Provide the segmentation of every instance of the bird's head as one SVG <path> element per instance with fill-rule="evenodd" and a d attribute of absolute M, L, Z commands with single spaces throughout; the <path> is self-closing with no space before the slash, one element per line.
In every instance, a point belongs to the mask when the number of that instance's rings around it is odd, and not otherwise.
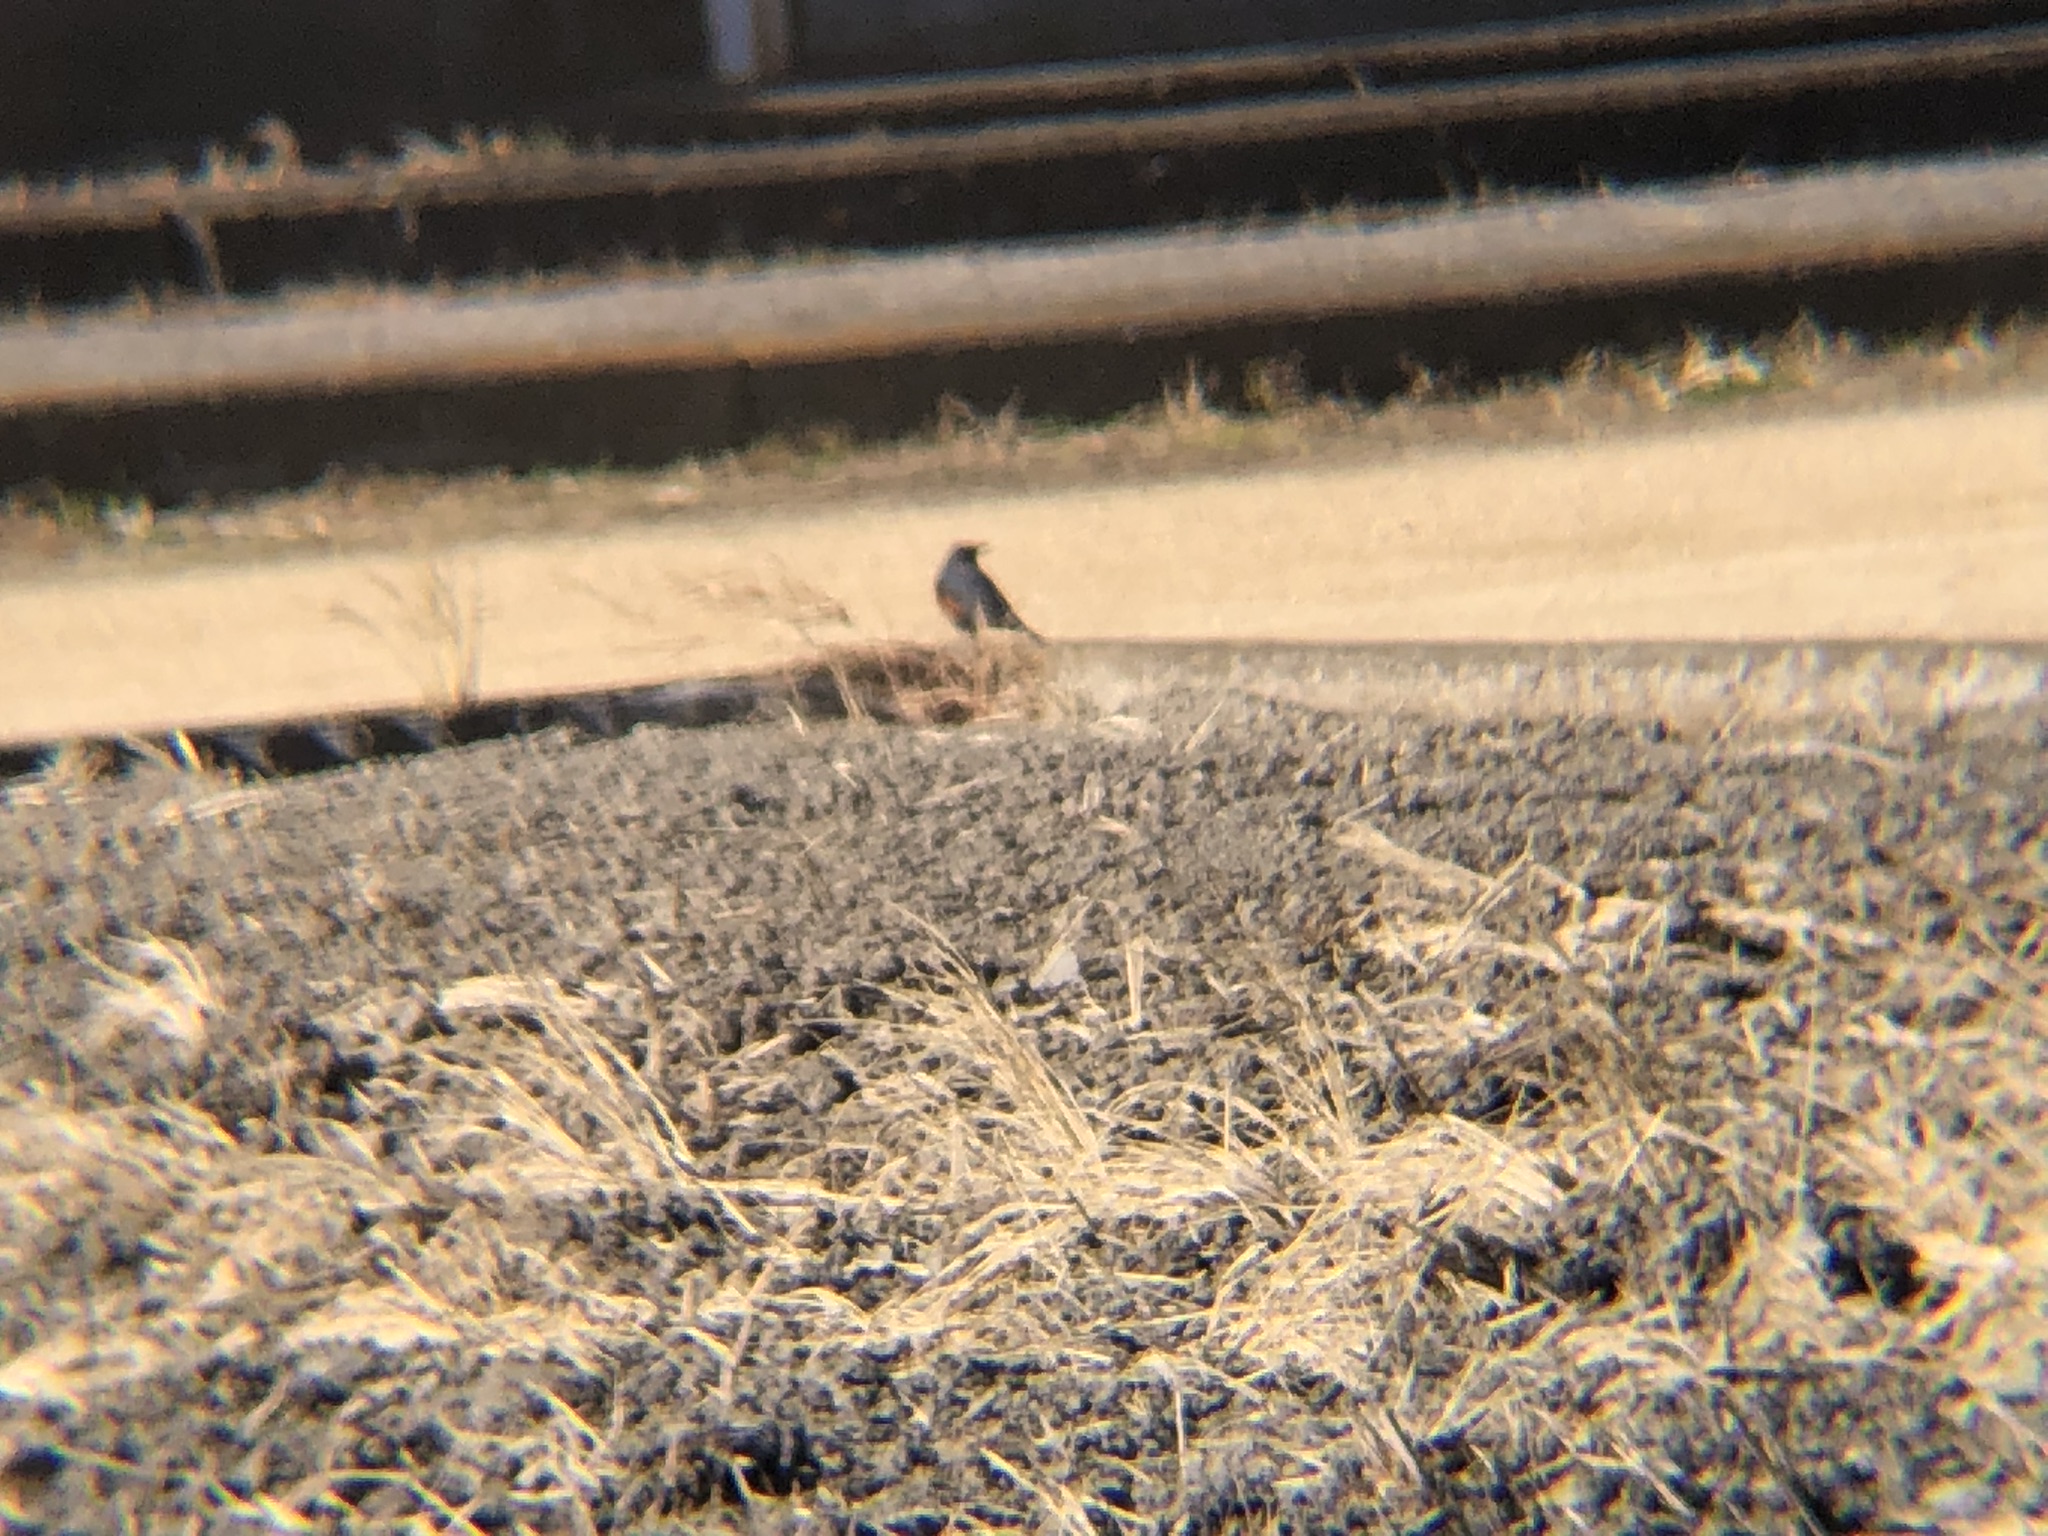
<path fill-rule="evenodd" d="M 986 546 L 977 542 L 963 542 L 953 545 L 949 558 L 969 564 L 977 564 L 979 555 Z"/>

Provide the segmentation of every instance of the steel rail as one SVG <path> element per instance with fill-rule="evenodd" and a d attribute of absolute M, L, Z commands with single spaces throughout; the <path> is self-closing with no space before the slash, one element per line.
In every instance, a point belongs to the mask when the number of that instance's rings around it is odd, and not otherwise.
<path fill-rule="evenodd" d="M 403 291 L 353 304 L 230 303 L 144 319 L 109 315 L 0 325 L 0 413 L 141 407 L 236 396 L 313 395 L 649 368 L 696 369 L 777 365 L 1181 331 L 1209 326 L 1531 300 L 1712 279 L 1753 278 L 2048 246 L 2048 153 L 1804 174 L 1779 182 L 1553 199 L 1357 228 L 1313 221 L 1282 231 L 1192 233 L 858 259 L 733 275 L 618 281 L 551 293 L 448 296 Z"/>
<path fill-rule="evenodd" d="M 731 115 L 801 123 L 925 112 L 1019 110 L 1165 98 L 1177 93 L 1275 87 L 1349 69 L 1364 75 L 1462 70 L 1487 75 L 1526 73 L 1538 68 L 1591 67 L 1605 56 L 1658 48 L 1668 58 L 1703 49 L 1758 51 L 1785 47 L 1811 27 L 1869 29 L 1915 23 L 1925 32 L 1950 32 L 1986 25 L 1968 18 L 2013 10 L 1997 0 L 1736 0 L 1726 3 L 1603 13 L 1532 22 L 1504 22 L 1390 38 L 1360 38 L 1310 46 L 1292 45 L 1215 53 L 1025 67 L 837 84 L 800 84 L 752 93 Z"/>
<path fill-rule="evenodd" d="M 1133 113 L 1076 116 L 963 129 L 866 133 L 830 139 L 670 151 L 450 156 L 452 163 L 299 173 L 257 184 L 125 183 L 109 188 L 22 188 L 0 204 L 0 236 L 152 227 L 169 219 L 203 227 L 235 220 L 293 218 L 500 201 L 566 201 L 631 194 L 652 196 L 792 185 L 1102 157 L 1249 147 L 1298 140 L 1593 113 L 1607 114 L 1740 100 L 1787 99 L 1809 93 L 2048 68 L 2048 22 L 1946 38 L 1831 45 L 1742 57 L 1619 66 L 1470 83 L 1361 90 Z"/>

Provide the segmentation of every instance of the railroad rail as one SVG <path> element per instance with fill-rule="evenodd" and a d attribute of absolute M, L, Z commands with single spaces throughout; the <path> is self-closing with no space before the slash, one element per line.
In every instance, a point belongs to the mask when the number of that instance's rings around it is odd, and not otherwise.
<path fill-rule="evenodd" d="M 255 303 L 193 309 L 150 318 L 104 316 L 0 326 L 0 411 L 155 406 L 229 396 L 360 391 L 638 368 L 754 368 L 1331 316 L 1535 299 L 1649 285 L 1868 266 L 1974 251 L 2048 249 L 2048 152 L 1812 175 L 1690 191 L 1549 199 L 1360 228 L 1310 221 L 1287 230 L 1139 236 L 1061 245 L 878 257 L 730 275 L 625 280 L 549 292 L 450 297 L 399 291 L 353 303 Z"/>
<path fill-rule="evenodd" d="M 1541 116 L 1602 114 L 1708 103 L 1778 99 L 1913 80 L 2009 75 L 2048 66 L 2048 21 L 1950 38 L 1831 44 L 1748 57 L 1603 67 L 1479 82 L 1316 92 L 1285 100 L 1258 100 L 913 132 L 869 131 L 828 140 L 667 150 L 573 152 L 521 150 L 514 144 L 426 155 L 409 162 L 360 170 L 265 172 L 219 184 L 170 180 L 18 192 L 11 205 L 0 203 L 0 235 L 151 228 L 167 219 L 198 224 L 321 217 L 370 209 L 393 211 L 510 201 L 557 202 L 745 190 L 917 174 L 965 174 L 996 166 L 1046 166 L 1059 160 L 1220 150 L 1358 134 L 1510 123 Z"/>
<path fill-rule="evenodd" d="M 2048 141 L 2048 2 L 2011 0 L 1799 0 L 1784 5 L 1739 4 L 1204 59 L 763 92 L 736 108 L 669 130 L 713 134 L 709 141 L 638 148 L 577 148 L 479 136 L 455 146 L 420 143 L 392 161 L 305 167 L 277 145 L 257 163 L 217 160 L 205 172 L 0 188 L 0 302 L 59 307 L 148 293 L 261 293 L 338 281 L 402 282 L 597 270 L 626 261 L 691 263 L 788 251 L 899 249 L 1028 236 L 1104 234 L 1335 207 L 1398 211 L 1480 195 L 1662 180 Z"/>
<path fill-rule="evenodd" d="M 605 115 L 662 129 L 686 126 L 710 138 L 738 138 L 980 121 L 1049 112 L 1188 105 L 1287 91 L 1339 90 L 1506 77 L 1623 64 L 1798 48 L 2021 25 L 2042 17 L 2036 0 L 1722 0 L 1683 7 L 1585 14 L 1543 21 L 1490 24 L 1401 37 L 1151 58 L 770 88 L 712 108 L 684 93 L 643 91 L 613 98 L 604 104 Z"/>

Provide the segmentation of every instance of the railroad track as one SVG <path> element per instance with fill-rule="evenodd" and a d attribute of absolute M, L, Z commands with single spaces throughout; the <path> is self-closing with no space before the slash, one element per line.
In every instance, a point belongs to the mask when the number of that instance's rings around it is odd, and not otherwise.
<path fill-rule="evenodd" d="M 639 120 L 650 147 L 580 149 L 482 137 L 364 164 L 310 168 L 273 149 L 257 163 L 217 161 L 196 173 L 18 187 L 0 195 L 0 301 L 64 306 L 134 293 L 256 294 L 339 281 L 400 282 L 585 271 L 628 261 L 682 262 L 804 251 L 923 247 L 1026 236 L 1103 234 L 1327 208 L 1399 211 L 1482 195 L 1641 182 L 2030 143 L 2048 138 L 2048 3 L 2013 0 L 1805 0 L 1783 5 L 1717 5 L 1354 45 L 846 87 L 773 90 L 717 112 L 619 104 L 608 112 L 613 131 Z"/>
<path fill-rule="evenodd" d="M 1190 362 L 1299 354 L 1309 385 L 1373 393 L 1402 358 L 1472 374 L 1554 367 L 1587 346 L 1625 344 L 1686 324 L 1774 325 L 1802 306 L 1837 324 L 1919 323 L 2047 301 L 2029 255 L 2048 248 L 2040 146 L 2048 143 L 2048 0 L 1796 0 L 1712 5 L 1308 49 L 763 92 L 742 100 L 611 103 L 605 121 L 649 123 L 646 148 L 582 148 L 487 138 L 349 166 L 303 167 L 273 135 L 270 158 L 193 173 L 0 189 L 0 298 L 25 308 L 0 324 L 0 489 L 39 480 L 175 500 L 303 481 L 330 464 L 431 469 L 587 461 L 656 462 L 830 419 L 862 435 L 915 429 L 942 395 L 1070 415 L 1126 408 Z"/>

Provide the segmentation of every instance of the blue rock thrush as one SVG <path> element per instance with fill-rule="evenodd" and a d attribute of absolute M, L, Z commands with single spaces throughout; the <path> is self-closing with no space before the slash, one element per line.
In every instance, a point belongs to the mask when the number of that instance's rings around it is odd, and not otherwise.
<path fill-rule="evenodd" d="M 934 586 L 938 604 L 952 625 L 973 636 L 987 629 L 1014 630 L 1042 643 L 1042 637 L 1026 625 L 997 586 L 977 563 L 982 545 L 965 543 L 954 546 L 939 572 Z"/>

